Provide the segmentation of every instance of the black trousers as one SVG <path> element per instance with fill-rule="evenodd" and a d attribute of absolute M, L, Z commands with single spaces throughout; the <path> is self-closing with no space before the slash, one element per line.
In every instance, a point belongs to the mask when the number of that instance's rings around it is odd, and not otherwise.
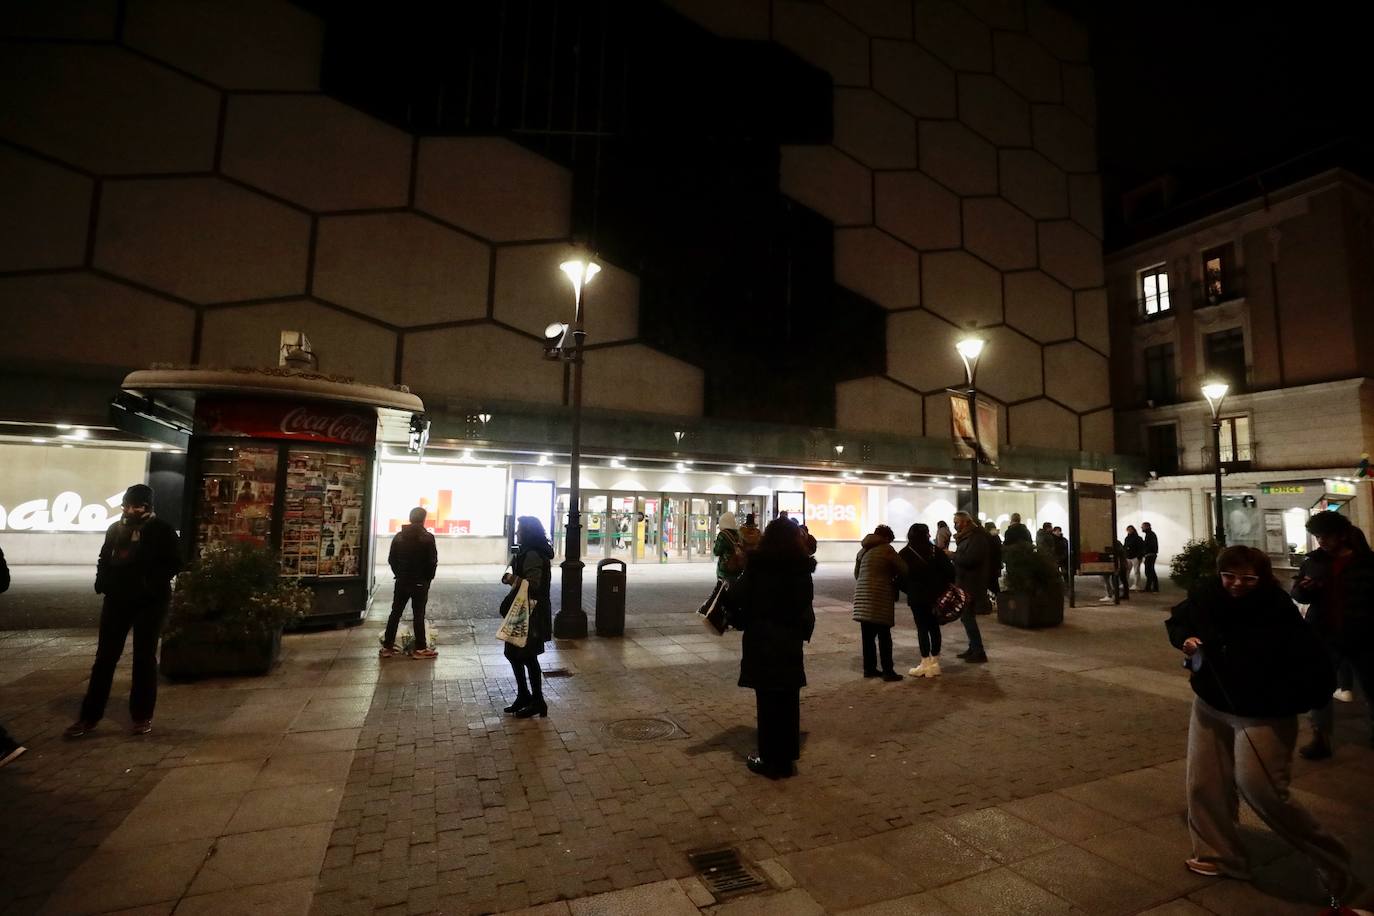
<path fill-rule="evenodd" d="M 933 610 L 927 607 L 911 607 L 917 630 L 920 653 L 923 658 L 940 655 L 942 642 L 940 626 L 934 615 Z"/>
<path fill-rule="evenodd" d="M 404 582 L 396 580 L 392 608 L 385 631 L 384 641 L 387 647 L 394 647 L 397 632 L 407 601 L 411 604 L 415 638 L 415 649 L 423 649 L 427 647 L 425 636 L 425 613 L 430 585 L 426 582 Z"/>
<path fill-rule="evenodd" d="M 1144 556 L 1144 566 L 1145 580 L 1144 591 L 1149 592 L 1159 592 L 1159 583 L 1155 567 L 1157 556 L 1152 554 Z"/>
<path fill-rule="evenodd" d="M 87 691 L 81 707 L 80 717 L 82 721 L 95 722 L 103 718 L 111 690 L 114 673 L 130 630 L 133 634 L 133 664 L 129 711 L 133 721 L 152 719 L 157 693 L 157 647 L 167 606 L 165 602 L 125 602 L 106 597 L 101 612 L 97 650 Z"/>
<path fill-rule="evenodd" d="M 891 627 L 869 622 L 861 622 L 861 636 L 864 672 L 879 671 L 878 663 L 881 659 L 881 670 L 885 672 L 894 671 L 893 664 Z M 875 639 L 877 645 L 875 650 Z"/>
<path fill-rule="evenodd" d="M 758 733 L 758 754 L 765 764 L 782 768 L 789 767 L 800 755 L 799 688 L 765 689 L 756 688 L 757 725 Z"/>

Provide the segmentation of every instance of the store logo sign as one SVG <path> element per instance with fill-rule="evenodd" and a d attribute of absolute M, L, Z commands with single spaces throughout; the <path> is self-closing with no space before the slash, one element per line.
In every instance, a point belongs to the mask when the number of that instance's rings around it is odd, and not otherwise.
<path fill-rule="evenodd" d="M 102 531 L 120 518 L 123 490 L 105 500 L 104 505 L 97 503 L 87 504 L 80 495 L 72 491 L 63 491 L 51 500 L 36 499 L 19 502 L 10 509 L 0 505 L 0 530 L 21 531 Z"/>
<path fill-rule="evenodd" d="M 807 514 L 809 519 L 829 524 L 839 522 L 858 522 L 858 511 L 857 506 L 850 504 L 825 503 L 816 505 L 809 505 Z"/>
<path fill-rule="evenodd" d="M 317 414 L 304 407 L 297 407 L 284 415 L 280 423 L 280 431 L 287 436 L 318 436 L 337 442 L 361 445 L 370 443 L 375 421 L 371 424 L 360 415 L 351 413 L 333 414 Z"/>

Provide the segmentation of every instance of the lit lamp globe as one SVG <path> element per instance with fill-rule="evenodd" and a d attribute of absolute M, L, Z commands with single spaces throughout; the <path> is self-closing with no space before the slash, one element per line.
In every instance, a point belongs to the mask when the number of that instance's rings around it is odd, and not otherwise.
<path fill-rule="evenodd" d="M 1215 417 L 1229 391 L 1229 386 L 1225 381 L 1214 380 L 1208 382 L 1202 386 L 1201 391 Z"/>
<path fill-rule="evenodd" d="M 566 274 L 573 286 L 576 296 L 580 299 L 583 288 L 588 284 L 601 269 L 599 265 L 592 261 L 580 259 L 571 259 L 560 263 L 559 268 Z"/>
<path fill-rule="evenodd" d="M 963 361 L 971 384 L 975 374 L 978 361 L 985 346 L 985 340 L 975 336 L 961 338 L 956 344 L 956 349 Z"/>

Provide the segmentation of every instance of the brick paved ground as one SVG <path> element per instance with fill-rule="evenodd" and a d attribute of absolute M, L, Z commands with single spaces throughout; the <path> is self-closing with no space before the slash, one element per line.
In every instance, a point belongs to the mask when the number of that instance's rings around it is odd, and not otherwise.
<path fill-rule="evenodd" d="M 979 667 L 948 660 L 941 680 L 888 684 L 860 679 L 855 626 L 839 600 L 852 582 L 839 565 L 818 575 L 818 631 L 809 653 L 802 712 L 805 743 L 797 779 L 775 783 L 750 775 L 739 761 L 752 747 L 753 695 L 736 687 L 738 636 L 710 637 L 689 614 L 701 586 L 681 572 L 636 572 L 627 638 L 560 644 L 543 662 L 569 675 L 549 678 L 550 718 L 515 722 L 499 715 L 515 690 L 477 582 L 453 581 L 440 604 L 441 659 L 430 663 L 375 658 L 376 618 L 360 628 L 288 637 L 284 662 L 271 677 L 164 686 L 152 739 L 126 738 L 122 709 L 90 739 L 66 743 L 57 736 L 73 715 L 94 645 L 91 631 L 0 632 L 0 717 L 34 749 L 0 774 L 7 828 L 0 832 L 0 913 L 217 912 L 370 913 L 482 913 L 541 906 L 540 913 L 657 912 L 894 914 L 1028 912 L 1311 913 L 1319 896 L 1307 867 L 1253 822 L 1246 833 L 1260 867 L 1255 885 L 1196 878 L 1179 864 L 1188 851 L 1180 784 L 1189 692 L 1161 628 L 1165 602 L 1072 610 L 1064 627 L 1034 633 L 984 623 L 992 664 Z M 1319 767 L 1299 764 L 1296 794 L 1353 845 L 1362 864 L 1374 853 L 1374 756 L 1356 709 L 1346 707 L 1337 759 Z M 720 845 L 735 846 L 769 878 L 771 890 L 717 906 L 692 874 L 685 852 Z M 675 734 L 645 743 L 614 737 L 606 726 L 635 716 L 668 720 Z M 899 628 L 898 653 L 910 664 L 916 642 L 909 622 Z M 946 629 L 950 655 L 964 646 L 958 625 Z"/>

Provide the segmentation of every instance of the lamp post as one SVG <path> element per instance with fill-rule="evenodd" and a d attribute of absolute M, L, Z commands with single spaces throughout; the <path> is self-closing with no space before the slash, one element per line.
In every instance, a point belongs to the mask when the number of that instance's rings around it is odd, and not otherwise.
<path fill-rule="evenodd" d="M 582 607 L 582 578 L 580 500 L 580 466 L 583 349 L 585 339 L 584 306 L 584 288 L 601 269 L 593 260 L 578 258 L 562 262 L 559 267 L 567 276 L 573 287 L 575 299 L 571 354 L 566 348 L 561 348 L 561 356 L 572 363 L 572 420 L 569 501 L 565 541 L 565 558 L 562 563 L 561 606 L 554 620 L 554 637 L 564 639 L 584 638 L 587 634 L 587 616 Z"/>
<path fill-rule="evenodd" d="M 966 373 L 967 390 L 966 394 L 970 418 L 970 426 L 974 435 L 973 454 L 970 460 L 971 514 L 974 521 L 978 522 L 979 501 L 978 496 L 978 436 L 976 404 L 976 372 L 979 360 L 986 343 L 982 338 L 970 335 L 959 340 L 956 344 L 956 349 L 962 359 Z"/>
<path fill-rule="evenodd" d="M 1228 384 L 1218 379 L 1202 385 L 1201 391 L 1209 406 L 1212 415 L 1215 485 L 1215 542 L 1223 548 L 1226 544 L 1222 488 L 1222 465 L 1220 453 L 1220 435 L 1221 427 L 1220 412 L 1225 398 L 1229 390 Z"/>

